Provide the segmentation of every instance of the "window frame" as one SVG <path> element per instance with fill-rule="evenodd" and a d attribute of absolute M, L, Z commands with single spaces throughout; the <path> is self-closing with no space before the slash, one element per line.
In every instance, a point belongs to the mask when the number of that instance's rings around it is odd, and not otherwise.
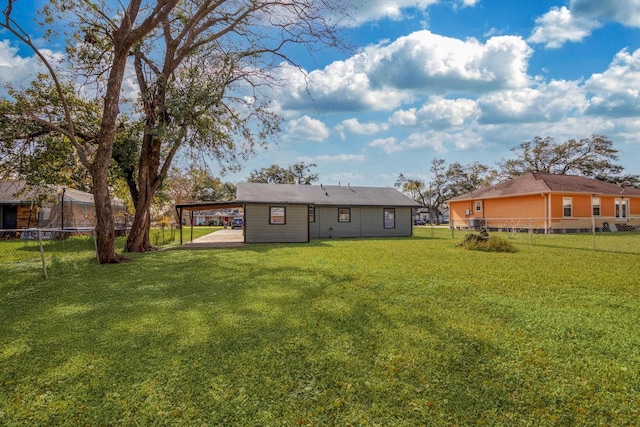
<path fill-rule="evenodd" d="M 315 205 L 309 205 L 308 208 L 308 220 L 311 224 L 312 223 L 316 222 L 316 210 Z"/>
<path fill-rule="evenodd" d="M 273 206 L 269 206 L 269 225 L 286 225 L 286 206 L 279 205 L 275 205 Z M 274 209 L 282 209 L 282 215 L 274 215 Z M 274 221 L 274 217 L 275 218 L 282 216 L 282 222 L 280 222 Z"/>
<path fill-rule="evenodd" d="M 599 197 L 592 197 L 592 215 L 595 216 L 601 216 L 601 198 Z"/>
<path fill-rule="evenodd" d="M 573 218 L 573 197 L 563 197 L 562 200 L 562 206 L 563 218 Z M 569 213 L 567 216 L 567 209 L 569 209 Z"/>
<path fill-rule="evenodd" d="M 481 200 L 477 200 L 479 201 L 475 201 L 475 211 L 477 212 L 481 212 L 483 207 L 483 204 Z"/>
<path fill-rule="evenodd" d="M 383 208 L 383 228 L 386 229 L 395 229 L 396 227 L 396 209 L 394 208 Z M 388 213 L 391 213 L 390 217 L 391 225 L 388 225 Z"/>
<path fill-rule="evenodd" d="M 337 209 L 338 217 L 338 223 L 350 223 L 351 221 L 351 208 L 349 207 L 340 207 Z M 347 214 L 347 218 L 346 220 L 341 218 L 341 216 L 345 214 L 340 211 L 344 211 L 343 210 L 347 211 L 346 216 Z"/>

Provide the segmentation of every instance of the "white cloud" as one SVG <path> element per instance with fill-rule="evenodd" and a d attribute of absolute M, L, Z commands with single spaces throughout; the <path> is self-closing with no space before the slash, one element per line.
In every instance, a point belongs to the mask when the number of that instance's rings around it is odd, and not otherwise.
<path fill-rule="evenodd" d="M 572 0 L 570 3 L 571 10 L 575 16 L 591 19 L 597 19 L 601 21 L 614 21 L 630 27 L 640 27 L 640 0 Z"/>
<path fill-rule="evenodd" d="M 597 21 L 587 18 L 577 18 L 573 16 L 571 10 L 564 6 L 560 8 L 554 7 L 544 15 L 536 19 L 536 26 L 528 40 L 530 42 L 543 44 L 548 48 L 558 48 L 568 41 L 577 42 L 590 35 L 592 30 L 602 26 Z"/>
<path fill-rule="evenodd" d="M 389 154 L 400 151 L 402 151 L 402 147 L 400 147 L 396 138 L 394 137 L 390 137 L 388 138 L 384 138 L 376 139 L 369 143 L 369 147 L 380 148 L 385 152 Z"/>
<path fill-rule="evenodd" d="M 9 40 L 0 40 L 0 84 L 10 83 L 19 85 L 28 83 L 34 79 L 38 73 L 46 71 L 39 59 L 35 56 L 30 56 L 22 57 L 19 53 L 19 49 L 11 44 Z M 42 52 L 46 57 L 55 59 L 61 56 L 49 50 L 43 48 Z"/>
<path fill-rule="evenodd" d="M 362 154 L 339 154 L 337 155 L 322 155 L 311 157 L 306 156 L 301 158 L 301 161 L 307 162 L 320 163 L 325 162 L 329 163 L 344 162 L 364 162 L 366 157 Z"/>
<path fill-rule="evenodd" d="M 298 119 L 292 120 L 288 123 L 285 136 L 287 140 L 307 141 L 322 142 L 330 135 L 330 131 L 323 122 L 305 115 Z"/>
<path fill-rule="evenodd" d="M 352 172 L 343 172 L 341 173 L 334 173 L 328 176 L 329 182 L 341 185 L 348 185 L 353 182 L 362 181 L 367 177 L 361 174 L 356 174 Z"/>
<path fill-rule="evenodd" d="M 430 93 L 446 93 L 455 91 L 480 92 L 502 88 L 513 88 L 527 86 L 529 79 L 526 73 L 527 61 L 532 52 L 524 40 L 516 36 L 501 36 L 489 38 L 484 44 L 473 38 L 463 40 L 438 35 L 425 30 L 415 32 L 400 38 L 386 46 L 371 46 L 362 53 L 367 58 L 366 69 L 373 88 L 385 87 Z"/>
<path fill-rule="evenodd" d="M 567 42 L 578 42 L 589 36 L 593 30 L 601 27 L 607 22 L 617 22 L 627 26 L 636 28 L 640 27 L 640 0 L 571 0 L 569 7 L 552 7 L 547 13 L 536 19 L 536 25 L 528 41 L 543 44 L 548 48 L 558 48 Z"/>
<path fill-rule="evenodd" d="M 594 114 L 617 117 L 628 117 L 640 115 L 640 48 L 633 53 L 623 50 L 617 54 L 607 70 L 602 73 L 593 74 L 585 83 L 586 90 L 593 94 L 590 100 L 591 104 L 587 110 L 587 114 Z"/>
<path fill-rule="evenodd" d="M 582 114 L 587 107 L 587 101 L 583 88 L 579 86 L 579 82 L 571 81 L 556 80 L 548 83 L 542 83 L 535 87 L 527 88 L 516 91 L 504 91 L 485 95 L 478 100 L 478 105 L 481 110 L 479 122 L 494 124 L 514 122 L 526 122 L 530 123 L 543 121 L 548 122 L 557 122 L 571 116 Z"/>
<path fill-rule="evenodd" d="M 373 122 L 365 123 L 360 123 L 358 119 L 354 118 L 350 118 L 352 119 L 347 119 L 341 122 L 339 125 L 335 126 L 335 130 L 339 132 L 342 140 L 346 138 L 346 132 L 349 132 L 362 135 L 370 135 L 375 134 L 379 132 L 387 130 L 389 126 L 385 123 L 377 123 Z"/>
<path fill-rule="evenodd" d="M 306 81 L 296 69 L 297 76 L 291 75 L 287 93 L 283 97 L 282 107 L 286 109 L 308 109 L 312 106 L 323 111 L 391 110 L 422 95 L 456 93 L 485 93 L 491 91 L 526 87 L 530 80 L 526 73 L 529 55 L 533 52 L 522 38 L 513 36 L 491 37 L 484 44 L 475 39 L 461 40 L 434 34 L 428 31 L 418 31 L 385 45 L 372 45 L 347 60 L 334 62 L 322 70 L 310 72 Z M 293 68 L 282 67 L 288 75 Z M 312 102 L 308 98 L 307 92 L 311 94 Z"/>
<path fill-rule="evenodd" d="M 377 21 L 383 19 L 388 19 L 397 21 L 406 18 L 406 10 L 410 10 L 426 11 L 429 6 L 436 4 L 441 0 L 383 0 L 362 2 L 361 0 L 344 0 L 354 9 L 355 15 L 355 22 L 351 23 L 353 25 L 359 25 L 366 22 Z"/>
<path fill-rule="evenodd" d="M 396 111 L 390 119 L 390 123 L 401 126 L 422 126 L 435 129 L 443 129 L 453 127 L 461 126 L 475 119 L 479 114 L 479 110 L 474 100 L 463 98 L 453 100 L 440 97 L 434 96 L 419 109 L 414 109 Z"/>

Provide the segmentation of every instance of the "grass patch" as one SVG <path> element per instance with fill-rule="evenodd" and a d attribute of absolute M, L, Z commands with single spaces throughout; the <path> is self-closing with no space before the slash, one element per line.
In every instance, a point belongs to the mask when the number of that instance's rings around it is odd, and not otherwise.
<path fill-rule="evenodd" d="M 306 244 L 247 245 L 240 248 L 132 254 L 132 263 L 99 266 L 78 259 L 70 266 L 54 270 L 53 281 L 19 273 L 0 275 L 0 425 L 381 425 L 634 425 L 640 416 L 640 290 L 636 284 L 640 261 L 637 255 L 542 246 L 517 237 L 518 253 L 508 254 L 456 250 L 457 241 L 448 230 L 417 230 L 414 238 L 316 241 Z"/>

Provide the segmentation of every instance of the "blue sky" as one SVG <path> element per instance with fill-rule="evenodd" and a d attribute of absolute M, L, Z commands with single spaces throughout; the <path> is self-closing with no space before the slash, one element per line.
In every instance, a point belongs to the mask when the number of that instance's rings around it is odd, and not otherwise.
<path fill-rule="evenodd" d="M 357 6 L 354 19 L 344 31 L 347 40 L 356 47 L 353 52 L 324 52 L 313 57 L 299 56 L 295 59 L 305 68 L 313 100 L 306 95 L 303 79 L 297 71 L 285 68 L 281 73 L 292 83 L 274 93 L 273 105 L 285 119 L 279 143 L 249 161 L 242 171 L 222 178 L 234 182 L 243 181 L 252 170 L 277 164 L 283 167 L 296 162 L 316 163 L 322 184 L 393 186 L 398 174 L 429 181 L 429 166 L 434 157 L 465 164 L 477 161 L 493 167 L 498 159 L 511 157 L 510 149 L 537 136 L 550 136 L 559 141 L 586 138 L 593 134 L 607 135 L 621 153 L 620 162 L 628 173 L 640 175 L 640 0 L 583 0 L 561 1 L 539 0 L 412 0 L 374 1 L 348 0 Z M 0 33 L 0 83 L 21 81 L 36 67 L 30 54 Z M 46 46 L 55 53 L 56 46 Z"/>

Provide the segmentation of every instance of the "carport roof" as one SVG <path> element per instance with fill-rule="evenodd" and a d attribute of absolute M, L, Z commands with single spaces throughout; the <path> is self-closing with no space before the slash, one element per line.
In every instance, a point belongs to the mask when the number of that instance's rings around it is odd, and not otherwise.
<path fill-rule="evenodd" d="M 239 202 L 230 202 L 196 202 L 184 203 L 176 204 L 176 209 L 191 211 L 203 210 L 214 209 L 227 209 L 241 207 L 243 203 Z"/>
<path fill-rule="evenodd" d="M 236 201 L 242 203 L 268 203 L 324 205 L 337 206 L 397 206 L 418 207 L 419 204 L 394 188 L 388 187 L 366 187 L 314 185 L 274 184 L 252 183 L 238 183 L 237 188 L 237 196 Z"/>

